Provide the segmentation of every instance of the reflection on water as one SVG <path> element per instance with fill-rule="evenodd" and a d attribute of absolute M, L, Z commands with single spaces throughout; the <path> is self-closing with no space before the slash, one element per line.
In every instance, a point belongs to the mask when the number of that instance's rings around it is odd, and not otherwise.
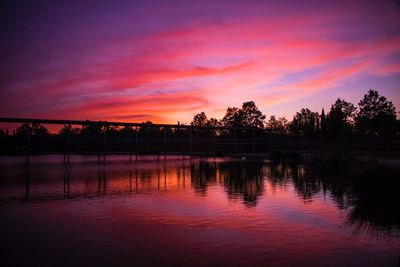
<path fill-rule="evenodd" d="M 373 162 L 325 161 L 315 161 L 300 165 L 259 161 L 219 159 L 205 159 L 154 161 L 150 159 L 131 163 L 116 156 L 106 164 L 91 163 L 82 158 L 68 165 L 58 164 L 55 156 L 39 158 L 27 167 L 14 158 L 3 158 L 0 164 L 0 192 L 1 232 L 8 244 L 4 255 L 20 264 L 59 265 L 83 264 L 198 265 L 226 265 L 239 266 L 258 265 L 287 266 L 298 265 L 323 266 L 328 262 L 333 266 L 394 266 L 398 263 L 400 218 L 398 210 L 399 196 L 398 168 L 379 165 Z M 21 246 L 27 250 L 26 257 L 13 259 L 12 257 Z M 75 251 L 66 261 L 62 251 L 71 249 Z M 42 236 L 39 243 L 36 235 Z"/>

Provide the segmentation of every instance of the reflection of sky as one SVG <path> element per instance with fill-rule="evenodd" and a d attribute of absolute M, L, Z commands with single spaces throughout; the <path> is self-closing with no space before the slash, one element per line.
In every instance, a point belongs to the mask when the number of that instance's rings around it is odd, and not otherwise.
<path fill-rule="evenodd" d="M 369 88 L 377 89 L 400 107 L 400 96 L 398 89 L 400 66 L 399 62 L 400 50 L 399 7 L 393 1 L 324 3 L 295 3 L 270 1 L 201 1 L 201 4 L 184 1 L 139 1 L 98 2 L 83 1 L 78 4 L 45 2 L 37 3 L 9 1 L 2 10 L 1 28 L 2 38 L 0 45 L 2 62 L 1 67 L 0 116 L 122 120 L 152 120 L 156 122 L 189 122 L 194 113 L 205 111 L 210 116 L 221 118 L 227 106 L 239 106 L 243 101 L 254 100 L 266 115 L 290 116 L 304 106 L 318 111 L 329 106 L 339 96 L 356 104 Z"/>
<path fill-rule="evenodd" d="M 215 168 L 215 179 L 207 180 L 206 194 L 195 191 L 196 179 L 193 175 L 200 176 L 200 169 L 195 169 L 192 173 L 190 162 L 196 164 L 196 160 L 186 161 L 184 166 L 181 160 L 161 162 L 142 160 L 132 164 L 124 161 L 126 157 L 116 156 L 106 165 L 99 165 L 84 157 L 74 157 L 74 162 L 66 169 L 57 156 L 35 157 L 30 169 L 30 201 L 16 204 L 16 197 L 24 198 L 24 171 L 23 162 L 17 164 L 15 158 L 7 158 L 2 164 L 3 177 L 9 177 L 0 189 L 2 198 L 12 198 L 10 206 L 6 200 L 1 207 L 4 238 L 7 242 L 12 237 L 15 242 L 8 242 L 6 248 L 12 250 L 16 245 L 29 247 L 25 256 L 35 255 L 48 257 L 52 247 L 64 251 L 99 252 L 93 258 L 101 262 L 104 256 L 119 259 L 127 257 L 132 260 L 147 262 L 151 259 L 162 259 L 164 265 L 192 265 L 198 262 L 214 263 L 221 259 L 221 265 L 247 266 L 251 263 L 267 262 L 275 266 L 290 266 L 312 262 L 317 266 L 325 266 L 328 258 L 332 266 L 384 266 L 397 260 L 398 244 L 396 240 L 368 238 L 362 235 L 354 235 L 344 225 L 348 211 L 338 209 L 330 194 L 314 193 L 311 199 L 305 201 L 290 179 L 281 184 L 276 184 L 266 177 L 257 185 L 262 192 L 255 206 L 244 205 L 243 195 L 236 198 L 228 196 L 227 189 L 232 181 Z M 70 199 L 64 195 L 63 188 L 65 173 L 69 173 L 70 183 Z M 79 259 L 80 253 L 71 253 L 71 259 Z M 39 245 L 37 241 L 37 235 L 41 237 Z M 105 187 L 101 184 L 106 176 Z M 238 191 L 247 191 L 245 186 Z M 249 186 L 248 191 L 255 192 Z"/>

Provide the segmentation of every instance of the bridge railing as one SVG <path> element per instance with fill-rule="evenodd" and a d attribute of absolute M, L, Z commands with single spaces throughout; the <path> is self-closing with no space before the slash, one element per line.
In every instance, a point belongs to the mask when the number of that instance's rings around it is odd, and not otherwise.
<path fill-rule="evenodd" d="M 98 161 L 105 161 L 106 153 L 114 153 L 129 154 L 132 160 L 132 154 L 136 155 L 136 160 L 138 154 L 154 154 L 167 156 L 171 154 L 192 155 L 200 154 L 209 155 L 216 155 L 256 153 L 264 150 L 268 144 L 268 140 L 265 134 L 265 129 L 255 128 L 212 126 L 198 126 L 175 124 L 162 124 L 142 123 L 78 120 L 31 119 L 27 118 L 0 118 L 0 123 L 25 124 L 26 135 L 7 139 L 3 147 L 8 147 L 10 153 L 25 154 L 26 161 L 29 162 L 29 156 L 34 153 L 64 153 L 64 162 L 69 162 L 71 153 L 98 153 Z M 32 136 L 31 129 L 31 124 L 59 125 L 68 129 L 62 134 L 52 134 L 48 136 Z M 70 130 L 73 124 L 81 126 L 94 125 L 101 130 L 97 134 L 85 136 L 75 134 Z M 107 126 L 122 127 L 130 127 L 132 130 L 128 136 L 114 136 L 107 133 Z M 156 131 L 146 131 L 146 129 L 155 129 Z M 8 151 L 0 151 L 4 154 Z"/>

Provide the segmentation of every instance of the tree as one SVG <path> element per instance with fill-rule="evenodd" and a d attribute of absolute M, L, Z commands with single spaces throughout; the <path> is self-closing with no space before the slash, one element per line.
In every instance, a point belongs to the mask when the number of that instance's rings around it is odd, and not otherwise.
<path fill-rule="evenodd" d="M 387 100 L 386 97 L 382 96 L 375 90 L 370 89 L 367 94 L 365 94 L 362 100 L 358 103 L 359 108 L 359 112 L 356 118 L 356 126 L 357 132 L 364 135 L 375 136 L 394 136 L 396 133 L 396 110 L 392 102 Z"/>
<path fill-rule="evenodd" d="M 31 136 L 38 137 L 46 137 L 50 134 L 47 128 L 41 124 L 34 123 L 30 124 L 28 124 L 24 123 L 26 124 L 21 124 L 20 126 L 16 128 L 15 133 L 16 136 L 26 136 L 26 133 L 28 129 Z"/>
<path fill-rule="evenodd" d="M 161 129 L 160 129 L 157 127 L 152 127 L 153 123 L 150 121 L 145 121 L 147 122 L 142 122 L 140 127 L 138 131 L 138 135 L 141 136 L 152 137 L 156 137 L 161 135 Z"/>
<path fill-rule="evenodd" d="M 313 138 L 314 137 L 317 130 L 317 122 L 319 119 L 318 113 L 310 111 L 307 107 L 307 109 L 302 108 L 300 112 L 297 112 L 289 126 L 291 133 L 297 137 L 301 136 Z"/>
<path fill-rule="evenodd" d="M 214 127 L 220 126 L 220 122 L 216 119 L 214 118 L 210 118 L 207 122 L 207 126 Z"/>
<path fill-rule="evenodd" d="M 59 134 L 63 136 L 67 136 L 68 134 L 68 130 L 70 134 L 71 135 L 80 135 L 81 133 L 81 129 L 79 128 L 73 128 L 72 125 L 64 125 L 59 132 Z"/>
<path fill-rule="evenodd" d="M 320 133 L 322 137 L 325 137 L 327 134 L 327 125 L 326 118 L 324 110 L 324 108 L 322 108 L 320 119 L 321 123 L 320 124 L 321 129 Z"/>
<path fill-rule="evenodd" d="M 222 125 L 228 127 L 241 127 L 242 125 L 242 121 L 240 109 L 236 107 L 228 107 L 225 116 L 222 118 L 221 123 Z"/>
<path fill-rule="evenodd" d="M 131 137 L 135 135 L 136 129 L 134 129 L 130 126 L 125 126 L 119 130 L 119 135 L 123 137 Z"/>
<path fill-rule="evenodd" d="M 264 121 L 266 117 L 263 113 L 259 110 L 254 101 L 249 101 L 243 103 L 241 111 L 242 114 L 241 119 L 242 117 L 242 122 L 244 127 L 251 127 L 264 128 Z"/>
<path fill-rule="evenodd" d="M 284 117 L 283 117 L 276 119 L 275 116 L 271 116 L 269 120 L 266 124 L 266 127 L 271 133 L 281 135 L 286 135 L 288 132 L 288 122 L 286 118 Z"/>
<path fill-rule="evenodd" d="M 225 115 L 221 121 L 221 124 L 228 127 L 246 127 L 253 128 L 251 127 L 264 128 L 264 120 L 266 116 L 261 112 L 253 101 L 243 102 L 241 109 L 234 107 L 228 107 Z"/>
<path fill-rule="evenodd" d="M 206 126 L 208 122 L 208 120 L 206 114 L 203 112 L 196 114 L 193 118 L 192 123 L 191 121 L 190 125 L 195 126 Z"/>
<path fill-rule="evenodd" d="M 95 122 L 91 122 L 87 121 L 88 123 L 82 126 L 81 131 L 80 129 L 80 134 L 86 136 L 99 136 L 103 131 L 103 126 L 100 124 Z"/>
<path fill-rule="evenodd" d="M 330 111 L 327 116 L 326 121 L 327 134 L 332 137 L 343 136 L 349 135 L 352 133 L 352 129 L 357 108 L 353 104 L 339 98 L 338 98 L 334 104 L 331 107 Z"/>

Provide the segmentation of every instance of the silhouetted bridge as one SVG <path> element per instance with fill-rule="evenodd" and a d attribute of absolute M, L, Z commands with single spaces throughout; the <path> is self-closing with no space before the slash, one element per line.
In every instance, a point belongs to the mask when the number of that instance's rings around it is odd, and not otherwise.
<path fill-rule="evenodd" d="M 206 156 L 215 155 L 242 156 L 263 153 L 268 146 L 268 139 L 264 129 L 254 128 L 211 126 L 197 126 L 177 124 L 162 124 L 121 122 L 77 120 L 35 119 L 19 118 L 0 118 L 0 123 L 25 124 L 24 137 L 9 137 L 9 141 L 3 145 L 10 147 L 11 154 L 24 154 L 27 163 L 31 154 L 48 153 L 64 153 L 64 162 L 70 162 L 70 154 L 98 154 L 98 161 L 105 161 L 107 154 L 128 154 L 131 161 L 133 156 L 137 159 L 140 154 L 157 155 L 158 160 L 163 155 L 165 160 L 168 155 L 180 155 L 184 157 L 188 155 L 202 155 Z M 31 133 L 33 124 L 58 125 L 64 127 L 64 132 L 59 134 L 52 134 L 48 136 L 35 136 Z M 72 126 L 94 126 L 101 130 L 96 135 L 79 135 L 72 132 Z M 107 132 L 110 127 L 125 127 L 130 130 L 123 135 L 116 135 Z"/>

